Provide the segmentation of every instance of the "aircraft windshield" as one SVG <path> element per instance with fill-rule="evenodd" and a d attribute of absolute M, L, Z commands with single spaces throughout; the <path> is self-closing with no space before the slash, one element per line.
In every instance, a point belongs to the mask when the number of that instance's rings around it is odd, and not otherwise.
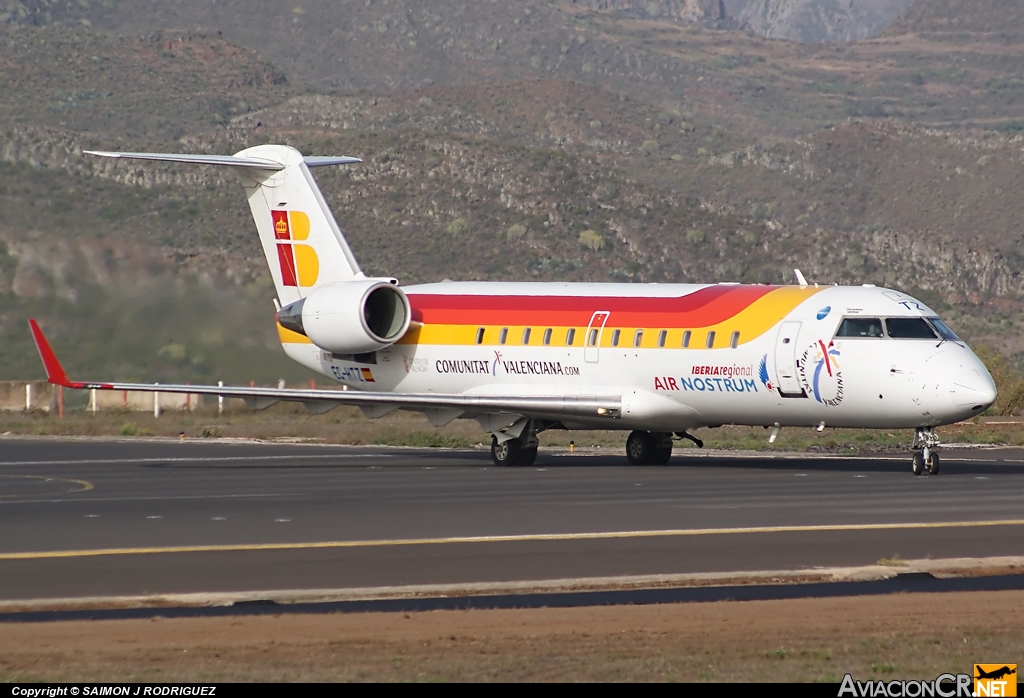
<path fill-rule="evenodd" d="M 882 321 L 877 318 L 846 318 L 842 322 L 836 334 L 837 337 L 862 337 L 883 338 Z"/>
<path fill-rule="evenodd" d="M 889 336 L 895 339 L 937 339 L 937 335 L 930 325 L 926 322 L 924 318 L 917 317 L 915 318 L 890 318 L 886 319 L 886 325 Z"/>
<path fill-rule="evenodd" d="M 944 340 L 960 341 L 958 336 L 940 319 L 937 317 L 932 317 L 927 319 Z"/>

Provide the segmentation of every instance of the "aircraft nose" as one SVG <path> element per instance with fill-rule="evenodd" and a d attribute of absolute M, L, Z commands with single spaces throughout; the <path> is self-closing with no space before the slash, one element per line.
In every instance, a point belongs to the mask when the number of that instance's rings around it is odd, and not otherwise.
<path fill-rule="evenodd" d="M 996 387 L 987 370 L 972 368 L 966 368 L 957 373 L 952 380 L 951 395 L 953 403 L 958 407 L 969 407 L 975 412 L 979 413 L 993 404 L 996 398 Z"/>

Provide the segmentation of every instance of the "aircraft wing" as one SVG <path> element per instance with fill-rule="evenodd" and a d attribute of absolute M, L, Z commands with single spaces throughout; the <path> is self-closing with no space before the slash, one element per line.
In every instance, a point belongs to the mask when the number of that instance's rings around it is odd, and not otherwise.
<path fill-rule="evenodd" d="M 99 382 L 70 380 L 35 320 L 29 320 L 31 330 L 50 383 L 76 389 L 202 394 L 244 399 L 253 409 L 261 409 L 281 401 L 301 402 L 313 412 L 322 412 L 339 405 L 354 405 L 365 409 L 382 408 L 395 408 L 415 410 L 455 410 L 468 414 L 501 413 L 558 419 L 562 417 L 600 417 L 615 419 L 620 416 L 621 400 L 619 396 L 542 396 L 501 396 L 456 394 L 367 392 L 354 390 L 290 389 L 201 385 Z"/>

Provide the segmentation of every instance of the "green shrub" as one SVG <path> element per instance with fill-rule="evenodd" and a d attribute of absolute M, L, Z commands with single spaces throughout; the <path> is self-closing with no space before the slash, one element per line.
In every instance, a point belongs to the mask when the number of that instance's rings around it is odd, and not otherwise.
<path fill-rule="evenodd" d="M 469 227 L 468 222 L 461 218 L 457 218 L 449 223 L 446 227 L 446 232 L 450 235 L 462 235 L 468 232 Z"/>
<path fill-rule="evenodd" d="M 641 145 L 640 149 L 644 154 L 649 155 L 653 155 L 659 150 L 660 146 L 657 140 L 650 139 L 644 141 Z"/>
<path fill-rule="evenodd" d="M 580 231 L 579 238 L 580 245 L 594 251 L 598 251 L 604 248 L 605 242 L 604 237 L 592 230 L 588 230 Z"/>
<path fill-rule="evenodd" d="M 517 241 L 523 237 L 527 231 L 526 226 L 521 224 L 514 224 L 507 229 L 507 239 L 510 241 Z"/>

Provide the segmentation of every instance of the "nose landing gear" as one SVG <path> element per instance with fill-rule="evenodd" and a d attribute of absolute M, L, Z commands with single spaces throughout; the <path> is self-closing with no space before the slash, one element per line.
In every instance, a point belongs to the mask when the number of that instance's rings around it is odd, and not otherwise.
<path fill-rule="evenodd" d="M 938 454 L 935 450 L 939 445 L 939 440 L 932 428 L 917 428 L 911 449 L 915 451 L 912 462 L 912 471 L 915 476 L 923 474 L 925 470 L 932 475 L 937 475 L 939 471 L 939 464 L 940 460 Z"/>

